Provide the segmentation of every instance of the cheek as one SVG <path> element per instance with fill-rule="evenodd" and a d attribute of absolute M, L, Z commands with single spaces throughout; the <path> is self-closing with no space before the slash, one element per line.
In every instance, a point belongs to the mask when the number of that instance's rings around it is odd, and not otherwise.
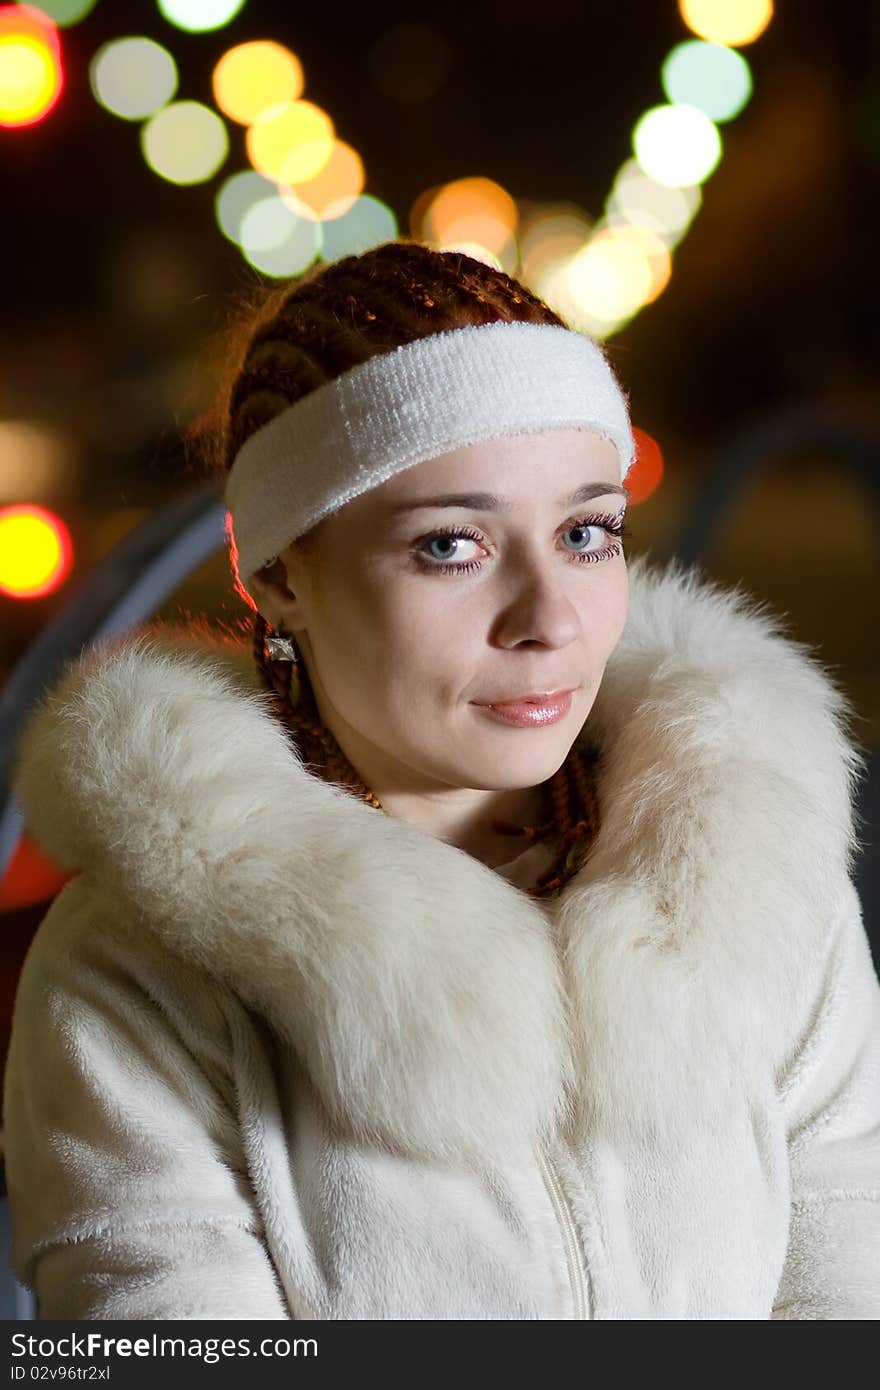
<path fill-rule="evenodd" d="M 478 645 L 479 626 L 468 622 L 454 598 L 440 591 L 439 585 L 422 582 L 413 584 L 398 581 L 392 601 L 386 595 L 381 613 L 375 621 L 381 631 L 381 656 L 377 651 L 375 678 L 388 694 L 400 716 L 405 716 L 408 704 L 418 705 L 454 696 L 470 679 L 474 656 L 472 649 Z"/>
<path fill-rule="evenodd" d="M 615 568 L 601 577 L 603 582 L 592 591 L 584 601 L 581 611 L 583 638 L 591 663 L 595 662 L 603 668 L 621 638 L 626 622 L 629 606 L 629 586 L 627 570 L 619 561 L 614 561 Z"/>
<path fill-rule="evenodd" d="M 444 691 L 455 692 L 467 678 L 463 640 L 466 631 L 455 603 L 434 587 L 396 574 L 392 582 L 359 574 L 325 587 L 307 625 L 314 656 L 328 692 L 335 701 L 347 703 L 355 692 L 360 702 L 392 704 L 400 714 L 411 704 L 434 698 Z"/>
<path fill-rule="evenodd" d="M 611 593 L 608 611 L 608 618 L 605 635 L 608 656 L 621 638 L 625 626 L 629 608 L 629 588 L 628 571 L 622 565 L 619 574 L 615 576 L 616 582 Z"/>

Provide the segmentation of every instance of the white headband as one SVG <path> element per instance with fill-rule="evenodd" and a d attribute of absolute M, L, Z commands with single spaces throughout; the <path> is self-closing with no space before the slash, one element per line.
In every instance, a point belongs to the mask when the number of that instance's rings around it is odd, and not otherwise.
<path fill-rule="evenodd" d="M 601 349 L 592 339 L 565 326 L 516 322 L 495 322 L 436 333 L 371 357 L 305 396 L 258 429 L 239 450 L 227 479 L 225 497 L 232 533 L 232 557 L 243 590 L 255 572 L 329 513 L 409 467 L 468 444 L 510 434 L 569 428 L 592 430 L 616 444 L 623 481 L 635 453 L 626 397 Z"/>

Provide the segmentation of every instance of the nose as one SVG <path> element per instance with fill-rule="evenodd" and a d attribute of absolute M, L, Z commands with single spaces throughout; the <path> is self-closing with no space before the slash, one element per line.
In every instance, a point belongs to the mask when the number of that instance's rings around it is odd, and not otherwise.
<path fill-rule="evenodd" d="M 577 639 L 582 631 L 581 614 L 575 600 L 574 574 L 565 573 L 569 566 L 564 559 L 556 558 L 552 563 L 536 557 L 512 564 L 508 575 L 500 579 L 501 590 L 500 607 L 496 625 L 496 639 L 507 647 L 529 641 L 561 649 Z"/>

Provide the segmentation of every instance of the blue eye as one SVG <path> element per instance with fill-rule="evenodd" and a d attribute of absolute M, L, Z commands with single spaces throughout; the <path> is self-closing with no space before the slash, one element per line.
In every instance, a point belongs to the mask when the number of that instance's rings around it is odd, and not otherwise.
<path fill-rule="evenodd" d="M 441 555 L 433 554 L 431 558 L 441 561 L 445 561 L 456 554 L 461 540 L 475 540 L 480 539 L 463 532 L 441 532 L 429 537 L 427 542 L 428 546 L 439 545 L 441 549 L 445 548 L 445 554 Z"/>
<path fill-rule="evenodd" d="M 479 532 L 469 527 L 462 527 L 429 533 L 417 542 L 414 554 L 418 562 L 430 572 L 445 574 L 462 574 L 479 570 L 482 562 L 474 560 L 448 564 L 449 556 L 456 553 L 449 545 L 464 540 L 482 542 L 483 538 Z M 583 532 L 589 544 L 589 533 L 594 529 L 603 530 L 615 540 L 599 550 L 569 550 L 569 558 L 575 562 L 592 563 L 611 558 L 621 553 L 622 547 L 619 541 L 629 532 L 624 523 L 625 512 L 617 516 L 595 516 L 578 520 L 567 527 L 567 532 Z M 440 542 L 446 551 L 444 556 L 426 554 L 421 547 L 434 545 Z"/>
<path fill-rule="evenodd" d="M 584 534 L 589 541 L 589 533 L 593 528 L 593 524 L 585 522 L 577 523 L 567 529 L 566 534 L 571 534 L 577 532 Z M 602 529 L 597 526 L 596 529 Z M 578 551 L 577 553 L 582 553 Z"/>

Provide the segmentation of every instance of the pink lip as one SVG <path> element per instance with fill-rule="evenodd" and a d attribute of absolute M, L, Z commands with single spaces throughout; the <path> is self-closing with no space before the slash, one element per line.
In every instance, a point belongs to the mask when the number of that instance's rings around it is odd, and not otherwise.
<path fill-rule="evenodd" d="M 540 726 L 556 722 L 570 711 L 572 691 L 568 690 L 547 695 L 537 694 L 499 703 L 477 705 L 491 716 L 506 723 L 521 727 L 529 727 Z"/>

